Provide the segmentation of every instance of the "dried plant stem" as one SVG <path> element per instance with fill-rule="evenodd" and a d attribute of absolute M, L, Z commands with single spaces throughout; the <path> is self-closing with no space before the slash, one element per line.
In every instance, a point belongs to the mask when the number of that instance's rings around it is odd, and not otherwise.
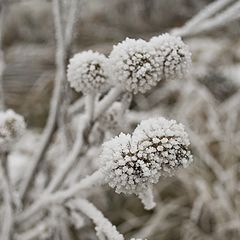
<path fill-rule="evenodd" d="M 122 234 L 121 234 L 117 231 L 115 226 L 113 226 L 111 222 L 106 218 L 104 216 L 101 211 L 100 211 L 91 203 L 87 200 L 78 198 L 77 200 L 74 200 L 69 203 L 70 208 L 76 210 L 80 211 L 88 217 L 93 220 L 93 221 L 101 232 L 105 234 L 106 235 L 108 239 L 115 240 L 124 240 L 124 238 Z"/>
<path fill-rule="evenodd" d="M 50 107 L 49 116 L 40 141 L 39 147 L 34 155 L 33 162 L 28 173 L 26 177 L 23 181 L 22 187 L 20 190 L 20 195 L 23 200 L 26 196 L 27 191 L 31 186 L 41 163 L 43 159 L 45 153 L 48 147 L 56 127 L 57 117 L 58 116 L 61 99 L 61 96 L 63 84 L 65 77 L 66 52 L 62 22 L 61 17 L 61 13 L 60 0 L 53 0 L 52 6 L 53 6 L 54 23 L 55 23 L 57 47 L 56 52 L 56 69 L 57 67 L 53 94 L 51 100 Z"/>
<path fill-rule="evenodd" d="M 4 55 L 3 48 L 3 39 L 4 23 L 5 15 L 6 17 L 7 2 L 6 0 L 2 0 L 0 6 L 0 110 L 4 110 L 5 108 L 5 103 L 3 87 L 3 75 L 5 67 Z"/>
<path fill-rule="evenodd" d="M 70 116 L 75 115 L 73 114 L 77 113 L 81 112 L 84 108 L 85 105 L 84 104 L 85 102 L 83 97 L 81 98 L 80 98 L 73 103 L 73 104 L 69 106 L 68 113 Z"/>
<path fill-rule="evenodd" d="M 34 227 L 27 231 L 21 234 L 17 234 L 14 236 L 16 240 L 27 240 L 36 239 L 39 235 L 48 230 L 49 226 L 52 223 L 47 219 L 45 219 L 44 222 L 39 223 L 36 227 Z"/>
<path fill-rule="evenodd" d="M 194 30 L 196 27 L 197 26 L 210 17 L 214 15 L 233 1 L 234 0 L 217 0 L 210 4 L 203 10 L 202 10 L 196 15 L 187 22 L 186 22 L 184 26 L 178 29 L 174 29 L 172 32 L 172 34 L 183 36 L 187 36 L 187 35 L 191 34 L 192 30 Z"/>
<path fill-rule="evenodd" d="M 69 188 L 65 190 L 57 192 L 53 194 L 45 194 L 40 200 L 36 202 L 25 211 L 16 218 L 16 222 L 19 223 L 27 220 L 33 215 L 50 204 L 60 204 L 73 197 L 79 193 L 80 191 L 97 185 L 101 185 L 103 182 L 103 174 L 101 170 L 98 170 L 91 175 L 83 179 L 79 182 L 73 185 Z"/>
<path fill-rule="evenodd" d="M 61 194 L 63 195 L 62 199 L 68 198 L 69 195 L 72 196 L 78 192 L 83 188 L 82 184 L 85 184 L 84 178 L 82 181 L 84 182 L 75 185 L 64 191 L 54 194 L 46 200 L 46 196 L 57 189 L 61 184 L 74 164 L 82 148 L 83 144 L 83 135 L 84 131 L 88 125 L 88 119 L 87 117 L 82 121 L 82 125 L 77 138 L 72 149 L 69 154 L 65 163 L 57 172 L 55 176 L 43 194 L 43 197 L 39 199 L 31 206 L 26 210 L 26 219 L 37 211 L 42 208 L 42 204 L 44 205 L 50 201 L 55 201 L 52 199 L 58 199 Z M 119 96 L 122 91 L 118 89 L 113 89 L 101 100 L 97 106 L 98 112 L 93 116 L 96 118 L 100 116 Z M 25 220 L 25 213 L 21 214 Z M 19 220 L 23 218 L 19 216 Z M 23 220 L 19 221 L 20 222 Z M 88 180 L 87 181 L 88 184 Z"/>
<path fill-rule="evenodd" d="M 66 161 L 60 166 L 46 190 L 45 189 L 44 193 L 50 193 L 54 191 L 58 188 L 65 178 L 69 171 L 75 163 L 79 154 L 81 151 L 83 144 L 83 133 L 86 128 L 88 122 L 86 117 L 83 119 L 81 124 L 82 124 L 78 132 L 72 149 L 67 157 Z"/>
<path fill-rule="evenodd" d="M 73 38 L 74 28 L 76 20 L 77 10 L 78 12 L 78 6 L 79 0 L 70 0 L 70 9 L 68 14 L 68 18 L 66 26 L 65 35 L 65 44 L 67 47 L 68 48 L 71 44 Z"/>
<path fill-rule="evenodd" d="M 3 197 L 4 201 L 4 207 L 5 205 L 4 214 L 4 220 L 1 225 L 2 229 L 1 230 L 1 235 L 0 239 L 3 240 L 10 240 L 12 236 L 13 220 L 13 201 L 12 196 L 11 185 L 8 172 L 7 159 L 7 154 L 2 154 L 1 157 L 2 157 L 0 160 L 0 176 L 2 176 Z"/>
<path fill-rule="evenodd" d="M 89 125 L 89 116 L 84 116 L 81 122 L 81 126 L 76 138 L 76 140 L 71 151 L 70 152 L 64 164 L 60 167 L 52 181 L 50 183 L 45 192 L 46 193 L 50 193 L 57 189 L 61 184 L 74 164 L 75 164 L 78 156 L 82 149 L 83 143 L 83 135 L 86 129 Z M 92 116 L 93 112 L 93 99 L 90 100 L 91 104 L 86 108 L 89 108 L 86 113 L 87 115 L 89 110 L 91 112 L 91 116 L 94 120 L 107 110 L 111 105 L 118 97 L 121 92 L 120 90 L 116 89 L 115 89 L 111 91 L 97 104 L 95 114 L 96 115 Z"/>
<path fill-rule="evenodd" d="M 155 201 L 154 200 L 153 192 L 151 188 L 148 188 L 145 192 L 139 193 L 138 196 L 142 202 L 144 206 L 144 207 L 146 210 L 150 210 L 154 208 L 156 205 Z"/>
<path fill-rule="evenodd" d="M 92 122 L 94 114 L 95 102 L 95 94 L 90 94 L 86 96 L 85 97 L 85 105 L 86 113 L 89 123 Z"/>
<path fill-rule="evenodd" d="M 191 35 L 192 31 L 197 26 L 202 22 L 206 20 L 210 17 L 214 15 L 222 9 L 228 4 L 232 2 L 234 0 L 217 0 L 210 4 L 203 10 L 201 11 L 187 22 L 184 26 L 178 29 L 174 29 L 172 32 L 172 34 L 176 35 L 185 36 Z"/>
<path fill-rule="evenodd" d="M 201 23 L 198 27 L 193 30 L 192 31 L 193 34 L 202 33 L 200 32 L 210 31 L 216 28 L 226 25 L 230 22 L 231 22 L 240 18 L 240 1 L 237 2 L 229 7 L 223 12 L 212 18 Z"/>
<path fill-rule="evenodd" d="M 96 120 L 102 113 L 106 111 L 119 96 L 122 92 L 122 89 L 120 87 L 116 87 L 112 89 L 111 89 L 107 95 L 106 97 L 105 97 L 101 100 L 96 108 L 94 115 L 94 120 Z"/>
<path fill-rule="evenodd" d="M 64 144 L 63 145 L 64 148 L 67 153 L 71 148 L 71 143 L 72 142 L 68 141 L 68 137 L 72 135 L 71 134 L 68 127 L 67 126 L 70 120 L 70 117 L 68 113 L 69 105 L 70 107 L 71 98 L 69 93 L 70 87 L 66 81 L 63 82 L 62 96 L 62 100 L 60 112 L 58 119 L 58 128 L 61 133 L 62 140 Z M 65 9 L 63 9 L 65 14 L 67 15 L 67 20 L 64 29 L 66 30 L 63 32 L 65 48 L 66 56 L 66 62 L 65 67 L 67 64 L 67 59 L 69 59 L 71 51 L 71 44 L 73 39 L 74 33 L 74 28 L 76 20 L 78 9 L 78 5 L 79 1 L 77 0 L 70 0 L 69 3 L 70 8 L 69 8 L 68 12 L 65 13 Z"/>

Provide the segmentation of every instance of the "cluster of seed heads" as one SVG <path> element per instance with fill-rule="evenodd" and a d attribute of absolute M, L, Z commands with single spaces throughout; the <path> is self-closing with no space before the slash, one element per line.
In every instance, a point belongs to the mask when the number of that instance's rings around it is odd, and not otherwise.
<path fill-rule="evenodd" d="M 142 121 L 131 135 L 122 133 L 118 136 L 103 144 L 103 150 L 101 158 L 105 166 L 106 175 L 105 179 L 112 188 L 114 188 L 117 193 L 124 193 L 129 194 L 133 193 L 138 194 L 149 188 L 153 184 L 158 182 L 160 176 L 172 176 L 176 170 L 183 167 L 187 167 L 192 161 L 192 156 L 189 150 L 190 142 L 182 124 L 178 124 L 175 120 L 167 120 L 164 118 L 153 118 L 151 119 Z"/>
<path fill-rule="evenodd" d="M 0 112 L 0 152 L 4 152 L 9 151 L 15 142 L 21 137 L 24 132 L 26 127 L 24 119 L 21 115 L 17 114 L 12 110 L 8 110 L 4 112 Z"/>
<path fill-rule="evenodd" d="M 158 83 L 161 79 L 175 79 L 182 78 L 187 72 L 191 63 L 191 54 L 188 48 L 179 37 L 172 36 L 168 34 L 163 34 L 157 37 L 154 37 L 148 42 L 142 39 L 137 40 L 128 38 L 114 46 L 113 49 L 108 58 L 101 54 L 90 51 L 80 53 L 75 55 L 70 61 L 68 68 L 68 80 L 71 86 L 77 91 L 81 91 L 86 94 L 87 94 L 93 91 L 101 91 L 107 82 L 112 85 L 118 85 L 125 90 L 134 94 L 147 92 Z"/>

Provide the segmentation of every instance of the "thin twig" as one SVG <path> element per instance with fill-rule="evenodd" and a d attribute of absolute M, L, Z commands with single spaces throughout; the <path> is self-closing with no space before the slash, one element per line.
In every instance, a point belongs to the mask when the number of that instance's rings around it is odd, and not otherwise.
<path fill-rule="evenodd" d="M 85 131 L 89 126 L 90 121 L 89 120 L 89 116 L 84 116 L 81 122 L 81 126 L 71 151 L 70 152 L 65 162 L 57 171 L 57 172 L 47 188 L 45 192 L 46 193 L 50 193 L 57 189 L 61 184 L 77 160 L 77 158 L 82 150 L 83 144 L 83 135 Z M 121 90 L 119 89 L 113 89 L 97 104 L 95 114 L 93 117 L 94 121 L 110 107 L 113 102 L 117 99 L 121 92 Z M 90 128 L 94 125 L 92 124 L 90 127 Z M 89 133 L 90 131 L 91 129 L 89 129 Z"/>
<path fill-rule="evenodd" d="M 81 112 L 84 108 L 85 104 L 84 104 L 85 102 L 83 97 L 80 98 L 73 103 L 73 104 L 69 106 L 68 112 L 69 116 L 72 116 L 77 113 Z"/>
<path fill-rule="evenodd" d="M 5 209 L 4 213 L 4 221 L 2 221 L 2 230 L 0 239 L 3 240 L 10 240 L 12 235 L 13 221 L 13 202 L 12 198 L 11 185 L 8 172 L 7 158 L 7 154 L 6 153 L 1 155 L 2 157 L 0 160 L 0 176 L 2 176 L 3 196 Z"/>
<path fill-rule="evenodd" d="M 50 142 L 52 138 L 54 131 L 56 127 L 57 118 L 59 111 L 61 99 L 61 94 L 64 80 L 65 80 L 66 51 L 64 40 L 63 28 L 61 18 L 61 13 L 60 0 L 53 0 L 52 4 L 53 10 L 54 20 L 56 32 L 56 39 L 57 43 L 56 54 L 56 74 L 54 87 L 53 94 L 51 99 L 50 108 L 48 119 L 41 138 L 39 146 L 37 150 L 34 155 L 33 162 L 28 172 L 26 177 L 23 181 L 22 187 L 20 190 L 20 195 L 23 200 L 26 196 L 26 193 L 33 183 L 35 177 L 39 169 L 39 167 L 43 159 L 45 153 L 48 148 Z"/>
<path fill-rule="evenodd" d="M 72 148 L 64 163 L 59 168 L 53 178 L 49 184 L 47 188 L 44 192 L 44 194 L 46 193 L 50 193 L 54 191 L 58 188 L 65 178 L 69 171 L 75 163 L 79 154 L 81 151 L 83 144 L 83 133 L 87 125 L 87 119 L 83 119 L 85 120 L 82 120 L 81 128 L 78 130 L 77 134 L 76 139 Z"/>
<path fill-rule="evenodd" d="M 50 224 L 51 224 L 50 220 L 46 220 L 45 218 L 44 222 L 39 223 L 36 227 L 34 227 L 29 230 L 25 232 L 20 234 L 16 234 L 14 237 L 17 239 L 15 240 L 27 240 L 36 239 L 39 235 L 45 233 L 43 232 L 47 232 Z"/>
<path fill-rule="evenodd" d="M 7 4 L 7 0 L 2 0 L 0 6 L 0 110 L 4 110 L 5 108 L 5 102 L 3 86 L 3 75 L 5 68 L 4 52 L 3 49 L 3 39 L 4 25 L 4 21 L 6 16 Z"/>
<path fill-rule="evenodd" d="M 106 218 L 104 216 L 101 211 L 98 210 L 92 203 L 87 200 L 78 198 L 77 200 L 74 200 L 68 203 L 67 206 L 76 211 L 77 210 L 81 211 L 83 213 L 93 221 L 99 229 L 103 233 L 107 236 L 108 239 L 115 240 L 124 240 L 124 239 L 123 235 L 118 232 L 115 226 L 113 226 L 111 222 Z"/>
<path fill-rule="evenodd" d="M 73 185 L 69 188 L 65 190 L 60 191 L 53 194 L 49 194 L 43 195 L 43 196 L 40 200 L 36 202 L 31 206 L 24 212 L 19 215 L 16 219 L 16 222 L 19 223 L 23 221 L 27 221 L 30 217 L 42 209 L 46 208 L 50 204 L 60 204 L 73 197 L 78 194 L 81 190 L 92 187 L 97 185 L 101 185 L 103 182 L 103 174 L 101 170 L 98 170 L 91 175 L 83 179 L 79 182 Z"/>
<path fill-rule="evenodd" d="M 192 33 L 192 30 L 196 29 L 196 27 L 204 21 L 211 17 L 217 13 L 233 1 L 234 0 L 217 0 L 210 4 L 205 7 L 205 9 L 201 10 L 198 14 L 193 17 L 188 21 L 180 28 L 174 29 L 172 32 L 172 34 L 183 36 L 186 36 Z"/>
<path fill-rule="evenodd" d="M 221 27 L 228 24 L 233 21 L 238 20 L 236 19 L 240 18 L 240 1 L 237 2 L 226 9 L 226 10 L 214 17 L 201 23 L 198 27 L 193 30 L 192 29 L 192 34 L 197 34 L 203 32 L 210 31 L 217 28 Z"/>
<path fill-rule="evenodd" d="M 70 121 L 70 115 L 68 114 L 68 110 L 70 105 L 71 99 L 69 92 L 70 94 L 70 87 L 67 81 L 64 81 L 63 85 L 62 94 L 62 101 L 61 108 L 58 120 L 58 127 L 61 133 L 64 149 L 65 147 L 66 152 L 70 150 L 71 143 L 68 139 L 71 134 L 67 126 Z M 76 21 L 78 9 L 78 6 L 79 0 L 70 0 L 69 3 L 69 11 L 65 14 L 67 14 L 67 18 L 65 26 L 64 37 L 65 46 L 66 52 L 66 59 L 69 59 L 69 57 L 71 53 L 71 44 L 73 39 L 74 33 L 74 28 Z"/>

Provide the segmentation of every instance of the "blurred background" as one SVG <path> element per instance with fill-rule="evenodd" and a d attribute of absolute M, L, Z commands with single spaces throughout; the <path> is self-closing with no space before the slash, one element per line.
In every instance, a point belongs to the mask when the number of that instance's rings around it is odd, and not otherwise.
<path fill-rule="evenodd" d="M 106 187 L 106 194 L 101 193 L 93 200 L 109 219 L 118 226 L 119 231 L 129 236 L 146 237 L 150 240 L 240 240 L 240 91 L 240 21 L 238 20 L 215 30 L 188 37 L 184 41 L 190 46 L 193 62 L 191 77 L 184 82 L 166 84 L 161 82 L 159 91 L 154 91 L 145 96 L 135 96 L 129 114 L 129 123 L 135 127 L 139 119 L 158 114 L 179 120 L 185 124 L 190 134 L 195 162 L 191 168 L 185 170 L 176 177 L 162 180 L 155 192 L 158 205 L 156 210 L 148 212 L 143 210 L 140 202 L 133 197 L 126 197 L 115 193 Z M 48 112 L 53 80 L 55 75 L 55 38 L 51 2 L 46 0 L 9 0 L 10 4 L 4 27 L 3 43 L 6 65 L 3 77 L 3 87 L 6 93 L 6 100 L 7 106 L 24 115 L 30 129 L 41 129 L 44 125 Z M 206 0 L 79 0 L 76 29 L 74 35 L 72 51 L 71 55 L 82 50 L 91 49 L 107 54 L 111 51 L 113 45 L 128 37 L 150 39 L 151 37 L 181 26 L 189 19 L 213 1 Z M 79 230 L 79 239 L 83 240 L 94 239 L 90 233 L 94 231 L 90 224 Z M 68 7 L 67 0 L 63 3 Z"/>

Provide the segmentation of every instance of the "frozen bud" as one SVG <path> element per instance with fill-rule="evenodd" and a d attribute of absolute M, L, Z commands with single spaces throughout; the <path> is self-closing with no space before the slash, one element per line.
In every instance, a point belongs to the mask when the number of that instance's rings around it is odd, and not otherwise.
<path fill-rule="evenodd" d="M 12 110 L 8 110 L 4 112 L 0 112 L 0 152 L 9 151 L 14 143 L 22 136 L 24 132 L 26 127 L 24 119 L 22 116 L 16 113 Z"/>
<path fill-rule="evenodd" d="M 101 157 L 106 167 L 106 180 L 111 187 L 115 189 L 117 193 L 121 193 L 121 192 L 129 194 L 134 193 L 138 195 L 148 190 L 153 184 L 158 182 L 160 176 L 171 176 L 177 170 L 182 167 L 187 167 L 192 161 L 192 156 L 189 150 L 189 141 L 188 136 L 184 129 L 183 125 L 177 123 L 173 120 L 170 121 L 163 118 L 153 118 L 148 120 L 142 121 L 134 131 L 132 135 L 128 135 L 122 134 L 103 144 L 103 151 Z M 147 200 L 146 195 L 143 200 Z"/>
<path fill-rule="evenodd" d="M 167 79 L 175 79 L 184 77 L 185 75 L 188 71 L 191 65 L 191 54 L 187 45 L 182 41 L 180 37 L 172 36 L 170 34 L 166 33 L 157 37 L 153 37 L 150 41 L 150 44 L 154 47 L 157 52 L 158 57 L 158 61 L 162 67 L 162 73 L 164 78 Z"/>
<path fill-rule="evenodd" d="M 67 77 L 71 87 L 75 89 L 78 92 L 82 92 L 85 94 L 89 94 L 97 92 L 100 92 L 106 88 L 108 84 L 108 78 L 105 70 L 106 68 L 106 57 L 102 54 L 96 52 L 90 51 L 85 51 L 74 55 L 70 60 L 68 67 L 67 73 Z"/>
<path fill-rule="evenodd" d="M 115 46 L 114 47 L 109 57 L 109 62 L 110 64 L 109 69 L 113 75 L 113 79 L 116 83 L 120 83 L 123 88 L 130 92 L 135 94 L 139 92 L 144 93 L 151 89 L 161 79 L 160 76 L 161 72 L 159 63 L 157 62 L 157 58 L 156 52 L 153 46 L 147 42 L 141 39 L 136 40 L 127 38 L 127 39 L 120 43 Z"/>

